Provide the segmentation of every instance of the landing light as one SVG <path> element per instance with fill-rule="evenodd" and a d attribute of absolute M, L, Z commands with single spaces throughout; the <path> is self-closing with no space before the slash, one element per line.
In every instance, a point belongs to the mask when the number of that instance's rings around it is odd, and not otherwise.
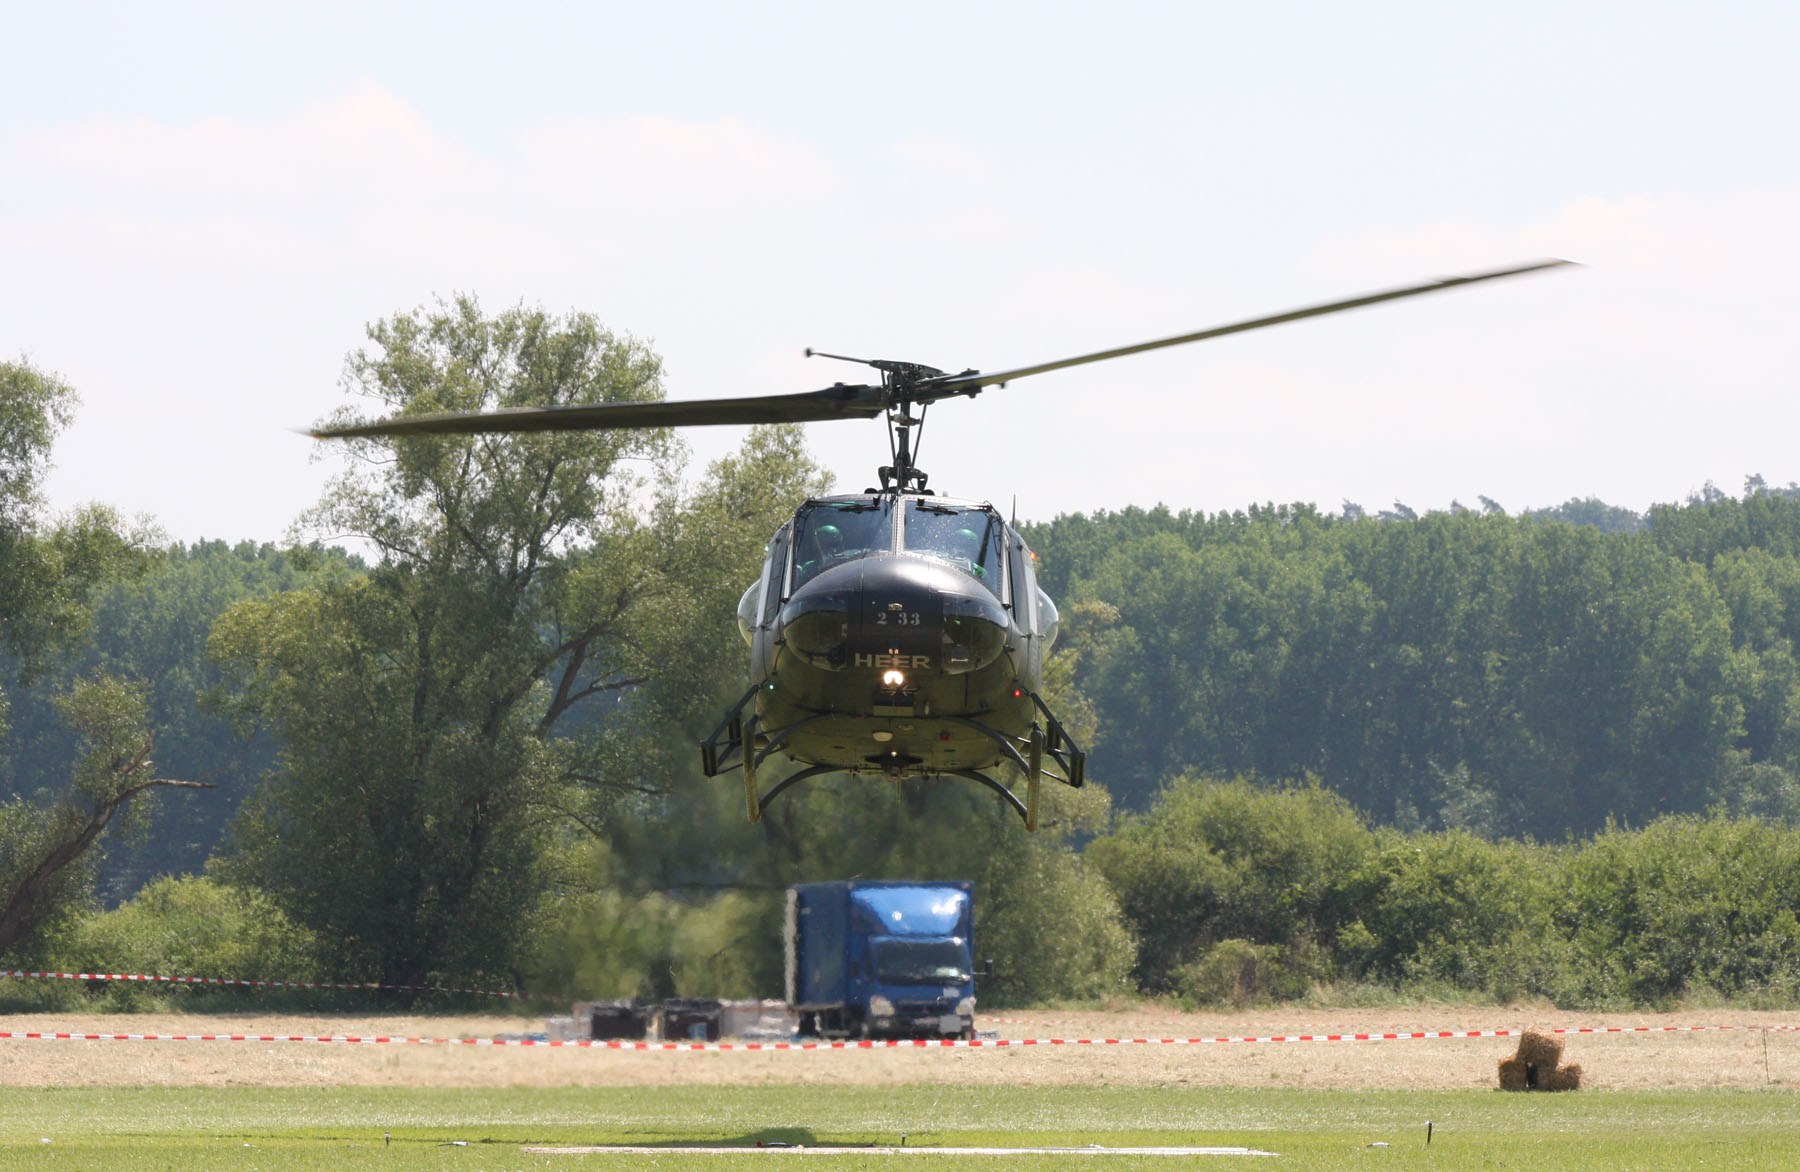
<path fill-rule="evenodd" d="M 882 674 L 882 682 L 885 687 L 892 688 L 901 688 L 905 683 L 905 676 L 901 671 L 889 669 Z"/>

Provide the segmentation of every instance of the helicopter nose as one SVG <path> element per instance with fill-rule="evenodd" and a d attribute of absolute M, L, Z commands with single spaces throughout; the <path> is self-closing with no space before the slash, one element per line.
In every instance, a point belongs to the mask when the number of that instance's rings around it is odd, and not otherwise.
<path fill-rule="evenodd" d="M 1005 650 L 1009 620 L 998 599 L 982 584 L 949 565 L 930 558 L 898 555 L 863 559 L 837 567 L 813 579 L 795 593 L 781 613 L 785 645 L 818 668 L 954 675 L 976 670 L 994 661 Z"/>

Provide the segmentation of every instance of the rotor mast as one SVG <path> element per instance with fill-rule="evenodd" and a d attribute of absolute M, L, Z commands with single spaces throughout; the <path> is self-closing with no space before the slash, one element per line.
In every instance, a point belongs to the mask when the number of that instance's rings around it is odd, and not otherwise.
<path fill-rule="evenodd" d="M 828 353 L 806 348 L 806 357 L 823 357 L 869 366 L 881 372 L 892 463 L 877 469 L 882 492 L 930 494 L 926 487 L 929 477 L 915 462 L 919 441 L 914 432 L 921 434 L 926 411 L 935 397 L 919 393 L 926 382 L 946 377 L 944 371 L 923 364 L 893 360 L 869 360 Z M 972 376 L 978 372 L 969 369 L 963 376 Z"/>

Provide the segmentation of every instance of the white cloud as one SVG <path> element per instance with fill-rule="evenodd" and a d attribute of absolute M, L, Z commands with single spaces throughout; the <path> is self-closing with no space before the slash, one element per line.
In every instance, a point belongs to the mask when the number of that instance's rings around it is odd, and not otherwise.
<path fill-rule="evenodd" d="M 721 208 L 752 202 L 779 201 L 813 204 L 842 190 L 843 181 L 827 158 L 809 144 L 759 129 L 735 119 L 698 123 L 660 117 L 556 120 L 524 132 L 517 145 L 522 172 L 514 186 L 562 201 L 579 202 L 598 208 L 633 208 L 646 211 Z"/>
<path fill-rule="evenodd" d="M 1546 255 L 1575 260 L 1634 287 L 1674 280 L 1684 292 L 1739 293 L 1793 291 L 1800 286 L 1800 187 L 1770 187 L 1705 194 L 1683 193 L 1576 199 L 1550 213 L 1510 229 L 1470 220 L 1447 220 L 1405 229 L 1364 232 L 1320 247 L 1321 261 L 1329 271 L 1362 273 L 1389 269 L 1405 273 L 1453 272 Z"/>
<path fill-rule="evenodd" d="M 646 241 L 643 221 L 774 204 L 774 215 L 816 205 L 844 188 L 829 162 L 810 146 L 730 120 L 701 124 L 654 118 L 550 122 L 524 132 L 511 147 L 484 154 L 443 136 L 407 102 L 372 84 L 265 123 L 213 118 L 176 126 L 133 117 L 38 129 L 0 145 L 0 170 L 25 177 L 1 222 L 0 260 L 64 269 L 137 265 L 339 273 L 391 261 L 461 283 L 498 272 L 594 265 Z M 695 222 L 688 234 L 696 240 L 725 226 Z"/>
<path fill-rule="evenodd" d="M 1616 200 L 1586 199 L 1572 203 L 1541 223 L 1528 226 L 1518 235 L 1580 252 L 1586 262 L 1636 279 L 1677 278 L 1683 291 L 1728 295 L 1800 291 L 1800 186 L 1728 191 L 1709 195 L 1638 196 Z"/>
<path fill-rule="evenodd" d="M 430 190 L 465 180 L 477 164 L 467 153 L 433 130 L 413 107 L 377 86 L 368 85 L 339 97 L 309 104 L 291 116 L 261 125 L 215 117 L 184 125 L 167 125 L 139 117 L 126 120 L 100 119 L 21 134 L 16 148 L 25 167 L 45 167 L 103 197 L 123 185 L 139 195 L 176 195 L 210 204 L 255 197 L 326 194 L 341 199 Z"/>

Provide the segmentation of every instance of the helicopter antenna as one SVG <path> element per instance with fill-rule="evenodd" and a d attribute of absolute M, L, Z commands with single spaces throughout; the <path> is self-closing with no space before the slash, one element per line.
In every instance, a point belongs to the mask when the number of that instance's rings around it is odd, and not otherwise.
<path fill-rule="evenodd" d="M 874 362 L 870 360 L 819 351 L 807 346 L 804 351 L 804 357 L 821 357 L 863 365 L 874 365 Z"/>

